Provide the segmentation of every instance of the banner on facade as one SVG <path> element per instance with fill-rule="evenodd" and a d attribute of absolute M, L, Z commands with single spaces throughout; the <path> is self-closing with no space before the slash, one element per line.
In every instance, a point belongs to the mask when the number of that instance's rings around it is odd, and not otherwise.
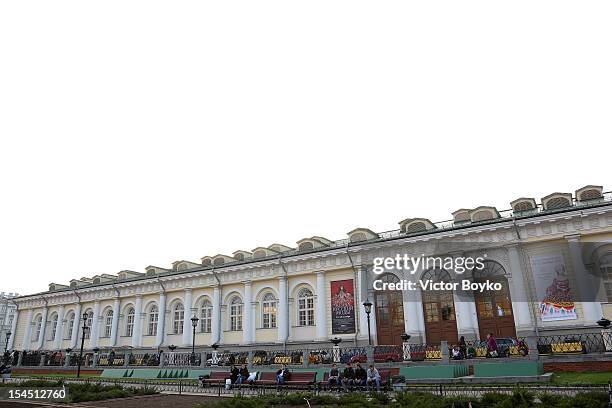
<path fill-rule="evenodd" d="M 332 323 L 332 334 L 348 334 L 355 333 L 356 328 L 355 323 L 355 302 L 353 280 L 349 278 L 348 280 L 332 281 L 331 284 L 331 301 Z"/>
<path fill-rule="evenodd" d="M 574 300 L 563 256 L 560 254 L 551 254 L 531 257 L 531 265 L 534 278 L 542 321 L 552 321 L 577 319 Z"/>

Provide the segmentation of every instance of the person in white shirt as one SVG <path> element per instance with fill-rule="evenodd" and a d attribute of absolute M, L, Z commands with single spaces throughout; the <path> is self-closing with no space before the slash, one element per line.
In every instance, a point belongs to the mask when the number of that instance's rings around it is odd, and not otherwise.
<path fill-rule="evenodd" d="M 378 371 L 374 366 L 375 365 L 369 365 L 367 372 L 366 386 L 368 391 L 371 389 L 373 383 L 374 384 L 376 385 L 377 392 L 381 391 L 380 390 L 381 379 L 380 375 Z"/>

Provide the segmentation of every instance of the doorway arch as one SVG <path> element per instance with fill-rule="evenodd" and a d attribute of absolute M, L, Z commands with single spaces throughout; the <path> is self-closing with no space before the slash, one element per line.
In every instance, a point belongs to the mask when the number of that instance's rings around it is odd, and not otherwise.
<path fill-rule="evenodd" d="M 398 345 L 402 344 L 401 336 L 405 331 L 402 291 L 390 290 L 380 290 L 375 292 L 376 327 L 377 341 L 378 345 Z M 379 276 L 379 280 L 385 283 L 395 283 L 400 282 L 400 278 L 390 273 Z"/>
<path fill-rule="evenodd" d="M 502 265 L 494 261 L 488 260 L 484 262 L 484 267 L 479 270 L 474 270 L 473 274 L 474 282 L 482 283 L 487 281 L 501 284 L 501 290 L 497 291 L 493 290 L 474 291 L 474 296 L 478 320 L 480 339 L 486 339 L 487 333 L 492 333 L 496 337 L 516 337 L 516 332 L 508 281 L 506 276 L 506 272 Z"/>
<path fill-rule="evenodd" d="M 428 344 L 438 344 L 442 341 L 446 341 L 450 344 L 456 344 L 458 341 L 458 334 L 456 320 L 454 298 L 452 290 L 422 290 L 422 300 L 425 328 L 426 340 Z M 440 269 L 430 269 L 424 273 L 421 279 L 424 283 L 429 280 L 434 283 L 439 282 L 452 282 L 450 275 L 446 270 Z"/>

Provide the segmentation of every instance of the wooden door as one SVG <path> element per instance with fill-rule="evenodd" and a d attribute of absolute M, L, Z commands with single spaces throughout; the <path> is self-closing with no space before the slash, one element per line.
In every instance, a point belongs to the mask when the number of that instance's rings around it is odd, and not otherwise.
<path fill-rule="evenodd" d="M 492 333 L 496 337 L 516 337 L 516 332 L 511 299 L 509 289 L 508 281 L 505 275 L 505 271 L 501 265 L 493 261 L 486 261 L 483 270 L 475 273 L 474 282 L 499 282 L 502 286 L 501 291 L 475 291 L 474 294 L 478 319 L 480 339 L 485 340 L 488 333 Z"/>
<path fill-rule="evenodd" d="M 432 291 L 422 291 L 422 298 L 426 340 L 427 344 L 432 345 L 439 345 L 441 341 L 446 341 L 450 344 L 456 344 L 458 341 L 458 334 L 456 320 L 453 292 L 451 291 L 432 290 Z M 423 275 L 422 280 L 430 280 L 434 282 L 451 282 L 450 274 L 443 270 L 430 270 Z"/>
<path fill-rule="evenodd" d="M 376 326 L 377 345 L 402 345 L 401 335 L 405 332 L 403 301 L 401 291 L 376 291 L 375 296 Z M 383 282 L 399 282 L 399 278 L 391 274 L 387 274 L 380 277 Z"/>

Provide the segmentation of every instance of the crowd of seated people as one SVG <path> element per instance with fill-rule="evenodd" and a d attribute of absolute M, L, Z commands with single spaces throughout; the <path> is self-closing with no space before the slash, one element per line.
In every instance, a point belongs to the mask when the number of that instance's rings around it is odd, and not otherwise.
<path fill-rule="evenodd" d="M 347 392 L 354 389 L 363 389 L 364 387 L 368 390 L 371 390 L 374 386 L 379 392 L 381 383 L 381 377 L 379 371 L 371 364 L 366 371 L 361 365 L 361 363 L 357 362 L 354 369 L 350 361 L 341 373 L 336 364 L 332 364 L 328 377 L 328 386 L 330 390 L 334 388 L 338 390 L 338 391 L 343 390 Z"/>

